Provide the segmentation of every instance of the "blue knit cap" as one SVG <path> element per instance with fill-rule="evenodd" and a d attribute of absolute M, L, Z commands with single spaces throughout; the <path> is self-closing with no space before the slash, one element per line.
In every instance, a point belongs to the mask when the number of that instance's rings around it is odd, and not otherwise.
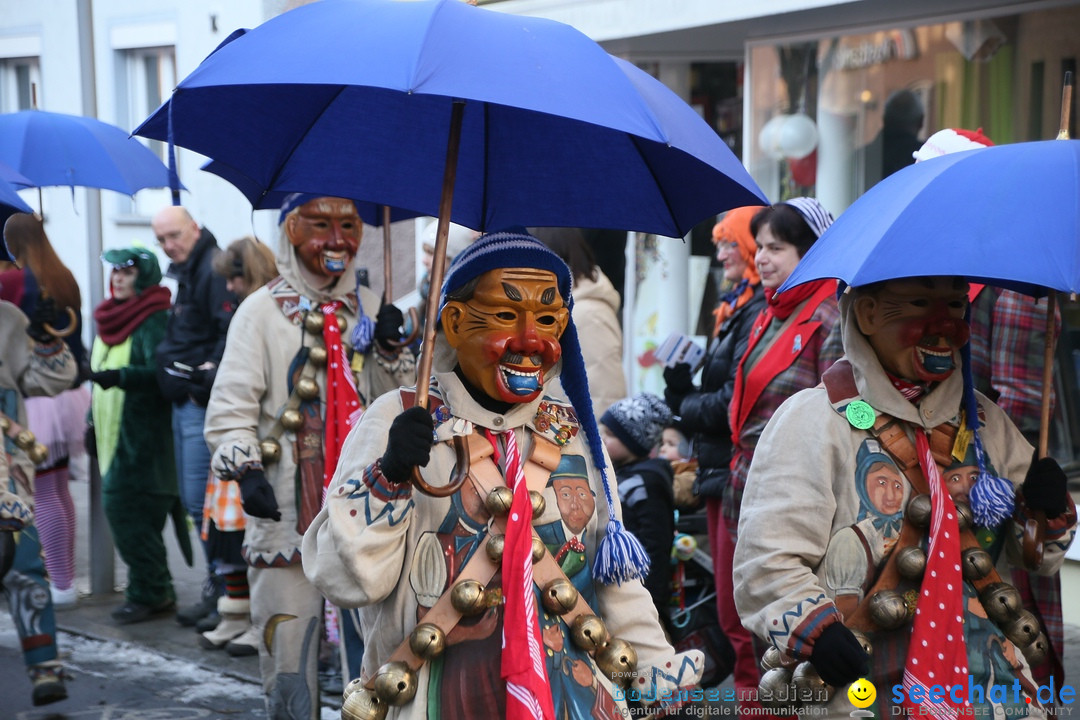
<path fill-rule="evenodd" d="M 561 383 L 581 423 L 594 465 L 600 472 L 609 516 L 605 535 L 600 541 L 595 560 L 595 576 L 603 583 L 610 584 L 643 577 L 649 572 L 649 557 L 640 543 L 616 518 L 613 498 L 601 441 L 594 415 L 576 327 L 571 317 L 560 340 L 562 351 Z M 538 240 L 522 230 L 493 232 L 482 236 L 455 258 L 448 271 L 440 293 L 439 317 L 447 301 L 447 295 L 487 272 L 496 269 L 525 267 L 551 271 L 556 275 L 558 288 L 570 311 L 573 307 L 571 271 L 563 260 Z"/>

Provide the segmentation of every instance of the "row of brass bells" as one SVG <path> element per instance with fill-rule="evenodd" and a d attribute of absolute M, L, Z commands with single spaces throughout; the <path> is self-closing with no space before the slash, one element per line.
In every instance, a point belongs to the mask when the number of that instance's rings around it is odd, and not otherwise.
<path fill-rule="evenodd" d="M 957 513 L 958 527 L 960 531 L 966 530 L 974 525 L 974 518 L 972 510 L 969 504 L 961 501 L 954 502 Z"/>
<path fill-rule="evenodd" d="M 541 601 L 543 606 L 549 613 L 559 616 L 564 615 L 575 607 L 579 598 L 579 592 L 570 580 L 564 577 L 560 577 L 552 580 L 545 584 L 541 593 Z"/>
<path fill-rule="evenodd" d="M 373 688 L 376 698 L 389 705 L 398 706 L 406 704 L 414 698 L 418 688 L 418 679 L 416 674 L 406 663 L 398 661 L 392 661 L 381 666 L 376 674 L 373 684 Z"/>
<path fill-rule="evenodd" d="M 1017 616 L 1022 610 L 1022 597 L 1016 588 L 1006 582 L 997 582 L 986 586 L 979 592 L 979 599 L 989 618 L 1000 625 L 1009 621 Z"/>
<path fill-rule="evenodd" d="M 298 397 L 304 400 L 313 400 L 319 397 L 319 388 L 317 382 L 312 378 L 306 377 L 302 377 L 297 381 L 294 389 Z"/>
<path fill-rule="evenodd" d="M 898 550 L 896 561 L 897 570 L 902 577 L 909 580 L 916 581 L 921 578 L 925 570 L 927 559 L 925 552 L 919 546 L 908 546 Z"/>
<path fill-rule="evenodd" d="M 625 688 L 632 680 L 633 674 L 636 670 L 638 659 L 636 651 L 630 643 L 620 638 L 611 638 L 595 652 L 594 659 L 597 666 L 612 682 Z"/>
<path fill-rule="evenodd" d="M 909 618 L 909 608 L 902 594 L 894 590 L 887 589 L 875 592 L 871 597 L 869 603 L 869 613 L 871 618 L 880 629 L 891 630 L 901 627 Z"/>
<path fill-rule="evenodd" d="M 492 562 L 497 564 L 501 563 L 504 552 L 505 544 L 505 535 L 490 535 L 485 546 L 485 551 L 488 557 Z M 547 549 L 542 540 L 538 536 L 533 535 L 531 541 L 531 552 L 533 564 L 537 563 L 543 556 Z"/>
<path fill-rule="evenodd" d="M 328 352 L 324 346 L 320 345 L 314 345 L 309 348 L 308 358 L 311 363 L 317 367 L 322 367 L 326 365 L 328 357 Z"/>
<path fill-rule="evenodd" d="M 781 665 L 767 670 L 761 677 L 758 687 L 758 701 L 766 709 L 779 714 L 793 714 L 799 707 L 798 695 L 793 680 L 793 671 Z"/>
<path fill-rule="evenodd" d="M 905 510 L 904 517 L 917 527 L 923 529 L 929 529 L 932 510 L 932 504 L 930 496 L 926 494 L 919 494 L 912 498 L 909 502 Z"/>
<path fill-rule="evenodd" d="M 280 444 L 275 438 L 264 438 L 259 444 L 262 463 L 266 465 L 277 463 L 281 459 L 282 449 Z"/>
<path fill-rule="evenodd" d="M 774 646 L 770 645 L 763 653 L 759 663 L 761 670 L 766 672 L 772 669 L 782 667 L 790 670 L 794 668 L 797 663 L 797 661 L 781 653 L 779 649 Z"/>
<path fill-rule="evenodd" d="M 26 452 L 28 457 L 35 465 L 39 465 L 45 462 L 48 457 L 48 449 L 44 444 L 35 442 Z"/>
<path fill-rule="evenodd" d="M 303 321 L 304 328 L 310 335 L 321 336 L 323 331 L 324 323 L 324 316 L 322 312 L 312 310 L 306 312 Z M 344 333 L 348 325 L 347 320 L 341 313 L 335 314 L 340 333 Z"/>
<path fill-rule="evenodd" d="M 792 684 L 794 685 L 798 701 L 802 703 L 827 703 L 832 696 L 833 688 L 825 683 L 812 663 L 805 661 L 800 663 L 792 672 Z"/>
<path fill-rule="evenodd" d="M 988 551 L 978 547 L 970 547 L 961 551 L 961 565 L 963 578 L 969 582 L 973 582 L 987 576 L 994 569 L 994 562 Z"/>
<path fill-rule="evenodd" d="M 610 634 L 602 620 L 598 616 L 591 614 L 582 614 L 575 618 L 570 627 L 572 639 L 576 646 L 590 654 L 594 653 L 607 644 L 610 639 Z"/>
<path fill-rule="evenodd" d="M 281 413 L 280 421 L 283 428 L 288 431 L 294 432 L 300 429 L 304 422 L 303 416 L 301 412 L 294 408 L 288 408 Z"/>
<path fill-rule="evenodd" d="M 1017 616 L 1008 622 L 1003 628 L 1003 632 L 1008 639 L 1019 648 L 1024 648 L 1036 641 L 1041 631 L 1040 625 L 1035 615 L 1026 609 L 1020 611 Z"/>
<path fill-rule="evenodd" d="M 6 433 L 10 429 L 11 423 L 9 418 L 4 415 L 0 415 L 0 433 Z"/>
<path fill-rule="evenodd" d="M 419 623 L 409 635 L 409 648 L 418 657 L 424 660 L 430 660 L 442 654 L 446 647 L 446 636 L 444 631 L 438 626 L 432 623 Z"/>
<path fill-rule="evenodd" d="M 513 492 L 508 486 L 500 486 L 492 489 L 484 499 L 485 507 L 493 517 L 504 517 L 508 515 L 513 501 Z M 544 512 L 546 508 L 546 501 L 541 493 L 534 491 L 529 491 L 529 495 L 533 519 L 539 518 Z"/>
<path fill-rule="evenodd" d="M 343 694 L 343 703 L 341 709 L 342 720 L 385 720 L 389 707 L 387 703 L 381 700 L 372 692 L 363 687 L 362 681 L 358 678 L 351 681 L 346 687 Z"/>

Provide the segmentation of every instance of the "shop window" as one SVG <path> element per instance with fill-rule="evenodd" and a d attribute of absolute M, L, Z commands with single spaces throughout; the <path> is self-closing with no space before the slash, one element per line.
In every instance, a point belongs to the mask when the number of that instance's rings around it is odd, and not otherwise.
<path fill-rule="evenodd" d="M 0 60 L 0 112 L 9 113 L 33 108 L 35 103 L 35 95 L 40 95 L 40 74 L 38 57 L 31 58 L 9 58 Z M 39 104 L 41 99 L 36 99 Z"/>

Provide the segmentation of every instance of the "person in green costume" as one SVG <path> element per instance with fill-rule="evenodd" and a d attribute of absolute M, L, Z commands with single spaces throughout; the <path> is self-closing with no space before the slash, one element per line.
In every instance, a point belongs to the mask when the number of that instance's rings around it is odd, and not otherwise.
<path fill-rule="evenodd" d="M 91 379 L 94 383 L 91 408 L 96 452 L 103 481 L 104 509 L 117 550 L 129 571 L 124 603 L 111 614 L 120 625 L 140 622 L 173 609 L 176 601 L 162 530 L 171 514 L 187 564 L 193 562 L 186 520 L 179 496 L 173 452 L 170 407 L 162 396 L 156 380 L 155 348 L 164 336 L 171 293 L 159 283 L 162 276 L 156 256 L 145 248 L 107 250 L 102 259 L 110 267 L 110 296 L 93 311 L 98 333 L 94 340 L 91 357 Z"/>

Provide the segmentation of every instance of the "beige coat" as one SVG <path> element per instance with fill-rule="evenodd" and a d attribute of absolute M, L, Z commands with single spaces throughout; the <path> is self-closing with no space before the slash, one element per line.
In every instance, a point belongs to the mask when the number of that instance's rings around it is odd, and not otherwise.
<path fill-rule="evenodd" d="M 228 332 L 225 352 L 217 374 L 206 415 L 204 434 L 212 453 L 212 468 L 219 477 L 230 477 L 246 462 L 262 460 L 258 441 L 267 436 L 288 400 L 287 372 L 301 346 L 314 344 L 318 340 L 302 329 L 300 314 L 287 318 L 266 285 L 247 297 L 237 310 Z M 285 431 L 279 439 L 282 449 L 281 460 L 264 468 L 283 515 L 279 522 L 248 517 L 245 542 L 249 564 L 266 565 L 298 562 L 301 537 L 296 529 L 295 476 L 296 472 L 295 433 Z M 352 266 L 332 287 L 320 292 L 308 286 L 300 275 L 292 246 L 282 237 L 277 256 L 278 270 L 291 287 L 315 304 L 345 298 L 356 289 L 365 314 L 373 317 L 379 308 L 379 299 L 367 287 L 357 287 Z M 381 393 L 413 381 L 415 367 L 411 353 L 405 349 L 395 366 L 388 366 L 368 353 L 356 378 L 358 391 L 370 402 Z M 343 337 L 346 341 L 357 320 L 355 304 L 346 303 L 341 311 L 349 323 Z M 325 418 L 325 368 L 315 373 L 322 401 L 320 408 Z"/>
<path fill-rule="evenodd" d="M 884 553 L 866 524 L 865 511 L 860 529 L 868 544 L 865 552 L 851 552 L 850 534 L 865 507 L 856 486 L 856 455 L 870 436 L 849 424 L 831 405 L 824 387 L 801 391 L 782 404 L 764 431 L 754 455 L 744 496 L 734 563 L 735 601 L 744 626 L 794 657 L 808 658 L 817 635 L 838 615 L 832 600 L 839 592 L 851 592 L 849 578 L 867 577 L 866 555 L 870 554 L 879 565 Z M 876 410 L 927 429 L 957 419 L 962 395 L 962 373 L 957 369 L 916 405 L 907 400 L 893 387 L 853 317 L 849 294 L 841 300 L 843 340 L 861 398 Z M 978 402 L 985 414 L 985 426 L 980 431 L 989 461 L 998 475 L 1020 486 L 1032 457 L 1032 448 L 1000 408 L 979 394 Z M 874 655 L 870 680 L 876 684 L 879 701 L 888 698 L 906 648 L 907 627 L 871 641 L 895 639 L 896 652 L 891 656 L 880 648 Z M 978 641 L 970 636 L 980 626 L 987 642 L 1003 641 L 999 633 L 970 616 L 966 620 L 971 671 L 988 664 Z M 1074 531 L 1074 526 L 1047 543 L 1041 574 L 1057 572 Z M 1017 564 L 1020 557 L 1016 523 L 1009 519 L 1000 527 L 1006 560 Z M 841 691 L 830 704 L 830 716 L 845 717 L 854 709 Z M 1029 677 L 1026 661 L 1017 650 L 1018 671 Z M 903 507 L 911 493 L 910 486 L 904 481 Z M 997 682 L 1011 685 L 1012 679 L 998 675 Z M 969 609 L 978 603 L 971 598 Z"/>
<path fill-rule="evenodd" d="M 623 365 L 623 337 L 619 314 L 619 295 L 609 279 L 597 268 L 598 277 L 595 281 L 585 278 L 575 279 L 572 292 L 574 299 L 573 319 L 577 330 L 592 399 L 595 418 L 599 418 L 614 402 L 627 397 L 627 387 Z"/>
<path fill-rule="evenodd" d="M 416 625 L 420 614 L 452 584 L 459 568 L 453 548 L 474 546 L 487 533 L 487 514 L 461 511 L 475 497 L 469 484 L 451 500 L 430 497 L 412 489 L 411 485 L 389 486 L 372 465 L 385 451 L 390 423 L 404 408 L 399 394 L 387 394 L 370 407 L 350 436 L 322 511 L 304 536 L 304 571 L 332 602 L 342 607 L 358 607 L 365 643 L 363 677 L 371 677 Z M 697 650 L 677 655 L 666 640 L 651 601 L 640 580 L 607 587 L 593 581 L 589 572 L 596 547 L 605 530 L 606 512 L 600 480 L 580 433 L 561 449 L 563 461 L 584 468 L 590 493 L 586 526 L 577 534 L 585 548 L 577 563 L 562 566 L 594 610 L 604 619 L 612 635 L 630 641 L 636 649 L 644 688 L 692 685 L 700 676 L 703 658 Z M 487 717 L 484 703 L 505 691 L 498 678 L 499 612 L 491 610 L 465 632 L 483 635 L 490 650 L 476 662 L 457 660 L 442 665 L 444 693 L 451 674 L 466 694 L 462 701 L 467 715 L 453 715 L 453 703 L 430 684 L 432 663 L 425 663 L 419 674 L 419 691 L 412 703 L 390 710 L 390 718 L 425 719 L 428 694 L 443 707 L 444 717 Z M 536 426 L 541 401 L 569 407 L 565 399 L 548 397 L 514 406 L 504 415 L 493 414 L 475 402 L 451 370 L 454 358 L 439 334 L 434 361 L 438 386 L 432 389 L 432 398 L 441 398 L 453 412 L 435 428 L 438 441 L 471 432 L 473 427 L 515 431 L 524 457 L 528 456 Z M 558 708 L 576 705 L 578 713 L 592 708 L 597 686 L 611 693 L 611 685 L 586 655 L 580 668 L 590 685 L 582 686 L 576 663 L 568 651 L 572 642 L 564 622 L 540 612 L 557 717 L 563 716 Z M 572 533 L 559 506 L 561 501 L 548 483 L 545 514 L 533 523 L 554 556 Z M 422 474 L 430 485 L 444 485 L 455 460 L 449 443 L 439 442 Z M 558 392 L 558 384 L 549 381 L 545 393 Z"/>

